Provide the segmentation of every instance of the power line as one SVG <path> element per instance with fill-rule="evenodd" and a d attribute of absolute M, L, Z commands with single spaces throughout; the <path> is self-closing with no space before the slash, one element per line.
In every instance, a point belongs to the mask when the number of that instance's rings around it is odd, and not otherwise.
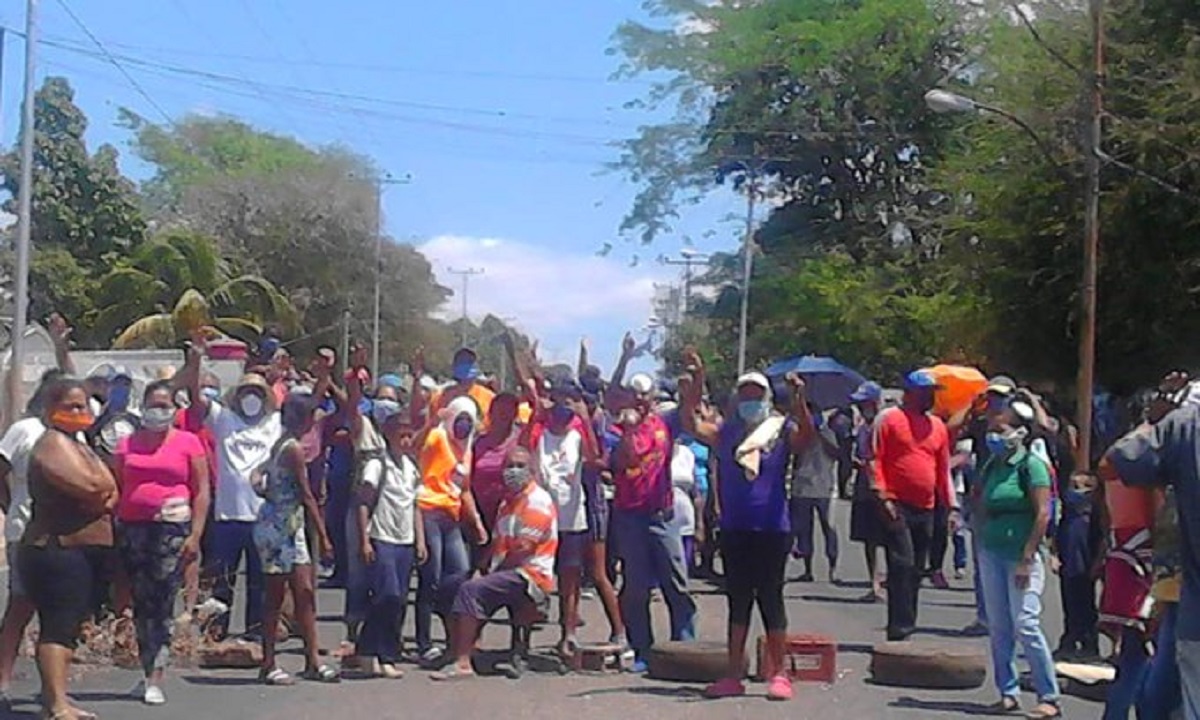
<path fill-rule="evenodd" d="M 57 0 L 59 5 L 70 18 L 101 52 L 113 66 L 117 68 L 130 84 L 163 118 L 168 125 L 172 125 L 173 121 L 169 115 L 126 70 L 82 21 L 69 6 L 65 0 Z"/>

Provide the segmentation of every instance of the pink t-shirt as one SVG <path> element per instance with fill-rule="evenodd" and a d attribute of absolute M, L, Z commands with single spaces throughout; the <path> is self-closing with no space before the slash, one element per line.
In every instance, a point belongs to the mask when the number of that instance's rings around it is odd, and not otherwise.
<path fill-rule="evenodd" d="M 115 452 L 122 468 L 120 494 L 116 517 L 125 522 L 154 522 L 165 505 L 172 500 L 191 501 L 191 466 L 192 458 L 206 458 L 205 450 L 199 438 L 191 432 L 173 429 L 161 443 L 148 442 L 152 436 L 147 433 L 139 432 L 121 440 Z"/>

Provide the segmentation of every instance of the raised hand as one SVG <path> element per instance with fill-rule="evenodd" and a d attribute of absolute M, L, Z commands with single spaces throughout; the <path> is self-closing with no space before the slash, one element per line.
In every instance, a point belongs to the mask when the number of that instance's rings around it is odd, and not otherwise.
<path fill-rule="evenodd" d="M 61 314 L 55 312 L 50 315 L 48 322 L 48 331 L 55 345 L 60 347 L 65 346 L 69 343 L 71 334 L 73 330 Z"/>
<path fill-rule="evenodd" d="M 633 358 L 637 348 L 636 341 L 632 333 L 627 331 L 622 342 L 622 358 L 627 360 Z"/>
<path fill-rule="evenodd" d="M 704 362 L 696 348 L 693 346 L 689 345 L 684 348 L 682 355 L 683 364 L 687 372 L 695 374 L 703 374 L 705 370 Z"/>

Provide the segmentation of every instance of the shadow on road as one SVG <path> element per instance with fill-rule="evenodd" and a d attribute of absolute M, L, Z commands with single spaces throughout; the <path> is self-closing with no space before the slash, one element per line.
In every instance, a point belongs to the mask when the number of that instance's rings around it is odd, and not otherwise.
<path fill-rule="evenodd" d="M 694 686 L 671 686 L 654 687 L 640 686 L 630 686 L 596 689 L 573 694 L 568 697 L 576 699 L 599 695 L 627 694 L 672 699 L 684 702 L 697 702 L 705 700 L 702 688 Z"/>
<path fill-rule="evenodd" d="M 861 597 L 853 597 L 820 595 L 807 594 L 798 596 L 798 599 L 811 602 L 816 602 L 855 605 L 867 606 L 877 604 L 872 601 L 868 602 Z M 796 599 L 796 597 L 790 597 L 786 599 Z"/>
<path fill-rule="evenodd" d="M 888 704 L 891 707 L 920 710 L 929 712 L 952 713 L 957 715 L 980 716 L 987 716 L 992 717 L 1005 714 L 995 712 L 990 705 L 960 701 L 943 701 L 925 700 L 909 697 L 902 697 Z"/>
<path fill-rule="evenodd" d="M 261 684 L 254 670 L 248 670 L 247 676 L 243 677 L 213 676 L 190 675 L 180 678 L 185 682 L 195 685 L 219 687 L 233 687 L 257 685 Z"/>

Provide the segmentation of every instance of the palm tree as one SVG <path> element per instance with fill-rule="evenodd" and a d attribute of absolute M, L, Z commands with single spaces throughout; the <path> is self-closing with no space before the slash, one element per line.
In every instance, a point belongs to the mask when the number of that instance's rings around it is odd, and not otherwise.
<path fill-rule="evenodd" d="M 231 276 L 230 268 L 210 238 L 189 231 L 173 230 L 149 240 L 102 278 L 98 306 L 102 308 L 92 320 L 97 329 L 109 336 L 116 335 L 113 348 L 170 347 L 199 333 L 212 337 L 227 334 L 252 343 L 257 341 L 267 323 L 279 325 L 285 333 L 297 333 L 300 323 L 300 313 L 286 295 L 266 279 L 255 275 Z"/>

